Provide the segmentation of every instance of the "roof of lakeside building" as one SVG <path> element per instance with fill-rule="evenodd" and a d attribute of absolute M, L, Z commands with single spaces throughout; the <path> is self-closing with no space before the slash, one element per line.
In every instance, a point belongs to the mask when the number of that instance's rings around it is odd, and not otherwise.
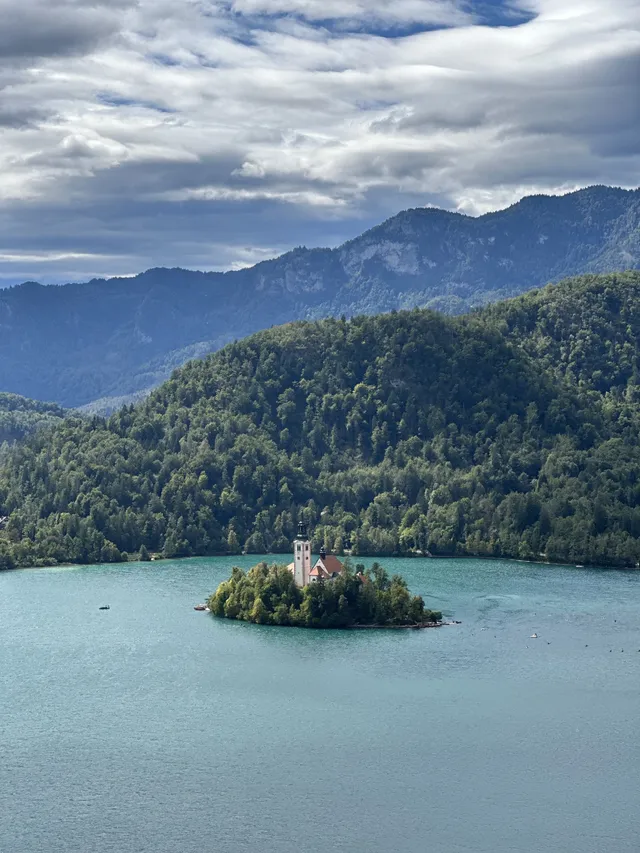
<path fill-rule="evenodd" d="M 327 555 L 323 558 L 319 558 L 310 573 L 310 576 L 319 577 L 331 577 L 337 574 L 341 574 L 344 568 L 343 564 L 333 555 Z"/>
<path fill-rule="evenodd" d="M 309 574 L 310 577 L 320 577 L 329 579 L 342 573 L 345 568 L 338 558 L 333 555 L 327 555 L 323 558 L 319 558 L 314 565 Z M 287 565 L 288 570 L 294 573 L 296 563 L 292 562 Z"/>

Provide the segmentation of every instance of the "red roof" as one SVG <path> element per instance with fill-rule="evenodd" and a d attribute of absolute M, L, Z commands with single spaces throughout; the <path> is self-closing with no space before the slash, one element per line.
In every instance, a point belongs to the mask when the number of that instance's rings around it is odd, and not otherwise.
<path fill-rule="evenodd" d="M 323 558 L 318 559 L 310 573 L 310 576 L 331 578 L 335 575 L 341 574 L 344 568 L 342 563 L 333 555 L 328 555 Z"/>

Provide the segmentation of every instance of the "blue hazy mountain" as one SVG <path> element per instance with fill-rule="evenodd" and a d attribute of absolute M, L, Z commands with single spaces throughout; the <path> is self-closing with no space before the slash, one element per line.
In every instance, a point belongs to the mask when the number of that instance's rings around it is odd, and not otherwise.
<path fill-rule="evenodd" d="M 176 366 L 257 330 L 296 319 L 376 313 L 422 305 L 449 313 L 459 313 L 572 275 L 640 268 L 640 192 L 599 186 L 560 196 L 530 196 L 504 210 L 476 218 L 432 208 L 407 210 L 335 249 L 299 249 L 247 269 L 223 273 L 205 273 L 180 269 L 151 269 L 135 277 L 50 286 L 29 282 L 0 292 L 0 389 L 31 397 L 54 400 L 63 405 L 99 409 L 142 396 L 166 378 Z"/>

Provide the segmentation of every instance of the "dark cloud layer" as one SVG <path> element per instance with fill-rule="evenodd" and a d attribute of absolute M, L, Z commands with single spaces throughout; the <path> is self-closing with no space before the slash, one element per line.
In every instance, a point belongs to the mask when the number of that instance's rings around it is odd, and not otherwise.
<path fill-rule="evenodd" d="M 297 244 L 334 245 L 404 207 L 431 204 L 477 213 L 503 206 L 530 192 L 558 192 L 597 182 L 636 187 L 640 180 L 640 7 L 636 0 L 535 0 L 514 5 L 459 3 L 449 0 L 295 0 L 75 0 L 0 0 L 0 281 L 80 279 L 98 274 L 127 274 L 155 264 L 220 269 L 254 262 Z"/>
<path fill-rule="evenodd" d="M 104 39 L 120 31 L 123 13 L 134 4 L 135 0 L 95 0 L 23 0 L 19 2 L 12 0 L 0 0 L 0 61 L 23 61 L 85 53 L 94 48 Z"/>

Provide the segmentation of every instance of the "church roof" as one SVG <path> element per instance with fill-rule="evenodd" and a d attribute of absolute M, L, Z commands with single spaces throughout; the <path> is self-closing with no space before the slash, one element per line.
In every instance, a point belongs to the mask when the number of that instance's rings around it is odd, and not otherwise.
<path fill-rule="evenodd" d="M 331 577 L 335 574 L 341 574 L 344 568 L 342 563 L 333 555 L 327 555 L 323 558 L 319 558 L 310 573 L 311 576 L 318 577 Z"/>
<path fill-rule="evenodd" d="M 310 572 L 309 575 L 313 577 L 329 577 L 328 572 L 322 567 L 316 564 Z"/>

